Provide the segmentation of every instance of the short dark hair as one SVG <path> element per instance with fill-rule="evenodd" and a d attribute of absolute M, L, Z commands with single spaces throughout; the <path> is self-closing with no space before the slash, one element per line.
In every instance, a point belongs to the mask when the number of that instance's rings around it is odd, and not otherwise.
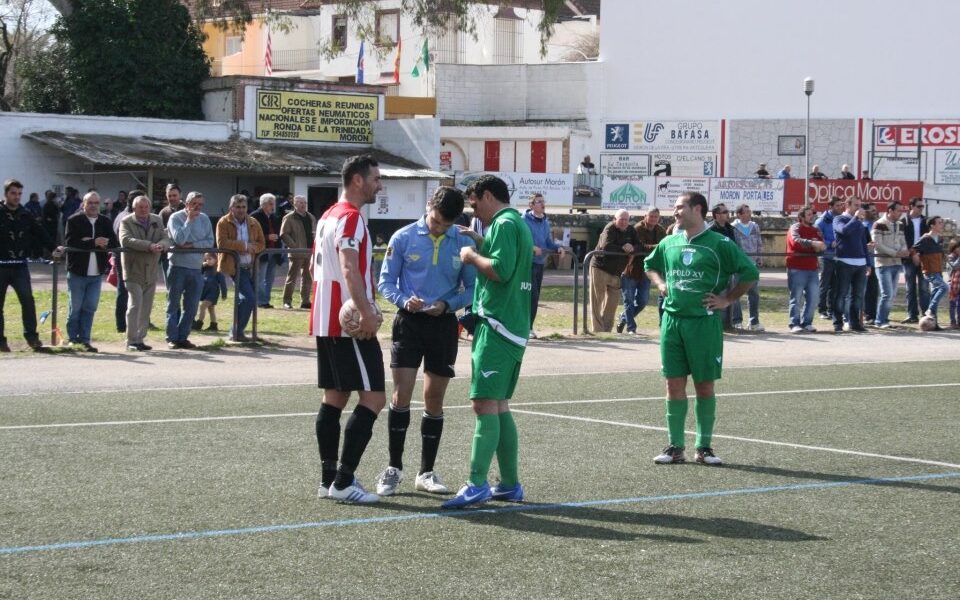
<path fill-rule="evenodd" d="M 914 197 L 909 200 L 909 206 L 912 207 L 916 206 L 918 204 L 922 203 L 923 199 L 920 197 Z"/>
<path fill-rule="evenodd" d="M 799 209 L 797 217 L 798 217 L 798 220 L 802 220 L 804 216 L 807 212 L 812 211 L 814 210 L 812 206 L 810 205 L 805 205 Z"/>
<path fill-rule="evenodd" d="M 169 183 L 168 185 L 167 183 L 165 190 L 166 192 L 170 192 L 171 190 L 175 190 L 182 193 L 182 191 L 178 184 L 174 183 Z"/>
<path fill-rule="evenodd" d="M 960 239 L 954 239 L 949 243 L 948 248 L 948 253 L 953 253 L 959 246 L 960 248 Z"/>
<path fill-rule="evenodd" d="M 714 218 L 716 218 L 718 214 L 727 209 L 726 205 L 723 203 L 718 203 L 711 209 L 711 213 Z"/>
<path fill-rule="evenodd" d="M 895 209 L 899 207 L 902 207 L 902 204 L 896 201 L 892 201 L 894 202 L 891 202 L 887 205 L 886 212 L 890 212 Z"/>
<path fill-rule="evenodd" d="M 838 203 L 843 202 L 845 201 L 838 196 L 832 196 L 830 200 L 829 205 L 832 206 Z"/>
<path fill-rule="evenodd" d="M 34 192 L 29 195 L 29 200 L 31 201 L 35 199 L 39 200 L 39 194 L 35 192 Z"/>
<path fill-rule="evenodd" d="M 736 210 L 736 214 L 740 214 L 745 211 L 753 213 L 750 211 L 750 207 L 749 205 L 744 203 L 744 204 L 739 205 Z"/>
<path fill-rule="evenodd" d="M 367 154 L 363 155 L 357 155 L 349 157 L 345 160 L 341 171 L 343 186 L 348 186 L 352 180 L 353 176 L 358 174 L 363 178 L 367 177 L 371 167 L 380 167 L 378 162 L 372 155 Z"/>
<path fill-rule="evenodd" d="M 930 228 L 939 220 L 943 220 L 942 217 L 938 216 L 932 216 L 927 219 L 927 227 Z"/>
<path fill-rule="evenodd" d="M 441 186 L 435 191 L 433 195 L 428 201 L 428 208 L 431 210 L 437 210 L 445 221 L 451 222 L 455 220 L 462 214 L 464 206 L 464 196 L 462 192 L 455 188 L 446 186 Z"/>
<path fill-rule="evenodd" d="M 4 195 L 12 188 L 17 188 L 22 190 L 24 186 L 21 182 L 15 179 L 7 179 L 4 183 Z"/>
<path fill-rule="evenodd" d="M 127 199 L 132 207 L 132 201 L 138 197 L 142 196 L 146 196 L 145 192 L 139 189 L 135 189 L 130 192 Z"/>
<path fill-rule="evenodd" d="M 502 203 L 509 204 L 510 200 L 510 193 L 507 184 L 501 179 L 492 175 L 487 174 L 477 177 L 465 191 L 465 195 L 475 194 L 478 198 L 482 197 L 484 192 L 489 191 L 494 198 Z"/>
<path fill-rule="evenodd" d="M 706 214 L 708 211 L 708 204 L 706 198 L 701 194 L 697 192 L 689 192 L 689 191 L 681 194 L 678 198 L 686 198 L 686 202 L 688 207 L 692 208 L 696 206 L 700 206 L 700 212 L 701 218 L 705 218 Z"/>

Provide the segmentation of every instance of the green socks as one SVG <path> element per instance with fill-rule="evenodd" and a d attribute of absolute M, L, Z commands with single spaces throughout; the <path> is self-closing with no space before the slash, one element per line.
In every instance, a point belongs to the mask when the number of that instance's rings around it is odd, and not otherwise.
<path fill-rule="evenodd" d="M 706 398 L 697 397 L 694 405 L 696 417 L 696 447 L 700 448 L 707 447 L 711 447 L 712 436 L 716 417 L 716 396 Z"/>
<path fill-rule="evenodd" d="M 514 487 L 518 482 L 518 460 L 519 446 L 517 428 L 511 412 L 507 411 L 499 414 L 500 435 L 499 442 L 496 452 L 502 484 L 507 487 Z"/>
<path fill-rule="evenodd" d="M 499 415 L 477 415 L 475 432 L 472 447 L 470 481 L 472 485 L 479 486 L 486 482 L 491 463 L 500 443 L 501 423 Z"/>
<path fill-rule="evenodd" d="M 685 448 L 684 435 L 685 422 L 688 410 L 688 400 L 685 398 L 681 400 L 666 400 L 666 411 L 670 445 L 680 448 Z"/>

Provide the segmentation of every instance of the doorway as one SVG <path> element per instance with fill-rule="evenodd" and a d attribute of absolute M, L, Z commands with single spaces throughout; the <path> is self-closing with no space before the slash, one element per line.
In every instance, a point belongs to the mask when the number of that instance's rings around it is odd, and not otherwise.
<path fill-rule="evenodd" d="M 325 185 L 323 186 L 309 186 L 307 195 L 308 205 L 308 211 L 319 220 L 329 207 L 337 202 L 339 194 L 339 188 L 336 186 Z"/>

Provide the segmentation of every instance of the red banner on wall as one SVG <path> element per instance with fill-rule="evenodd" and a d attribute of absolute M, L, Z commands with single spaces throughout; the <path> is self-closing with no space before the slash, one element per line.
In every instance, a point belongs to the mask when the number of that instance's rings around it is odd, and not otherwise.
<path fill-rule="evenodd" d="M 810 180 L 806 200 L 803 195 L 804 179 L 790 179 L 785 182 L 784 195 L 784 211 L 794 213 L 805 204 L 812 204 L 818 212 L 827 209 L 831 197 L 836 196 L 842 199 L 853 196 L 859 198 L 864 202 L 874 203 L 880 212 L 885 211 L 888 203 L 896 201 L 906 205 L 912 197 L 923 197 L 923 182 L 915 181 L 844 180 Z"/>

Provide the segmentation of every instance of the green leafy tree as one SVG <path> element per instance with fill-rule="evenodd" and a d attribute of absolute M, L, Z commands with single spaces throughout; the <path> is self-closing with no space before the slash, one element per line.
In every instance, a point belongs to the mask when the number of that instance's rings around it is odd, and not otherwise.
<path fill-rule="evenodd" d="M 69 114 L 77 112 L 77 106 L 70 80 L 70 71 L 67 59 L 67 49 L 63 43 L 58 42 L 37 50 L 29 56 L 22 59 L 17 66 L 17 77 L 22 80 L 20 102 L 17 110 L 27 112 Z"/>
<path fill-rule="evenodd" d="M 67 76 L 65 83 L 71 87 L 76 103 L 76 112 L 84 114 L 190 119 L 202 119 L 202 82 L 209 77 L 209 61 L 202 49 L 203 35 L 191 20 L 187 9 L 175 0 L 76 0 L 70 14 L 60 19 L 54 29 L 55 36 L 66 49 Z"/>

